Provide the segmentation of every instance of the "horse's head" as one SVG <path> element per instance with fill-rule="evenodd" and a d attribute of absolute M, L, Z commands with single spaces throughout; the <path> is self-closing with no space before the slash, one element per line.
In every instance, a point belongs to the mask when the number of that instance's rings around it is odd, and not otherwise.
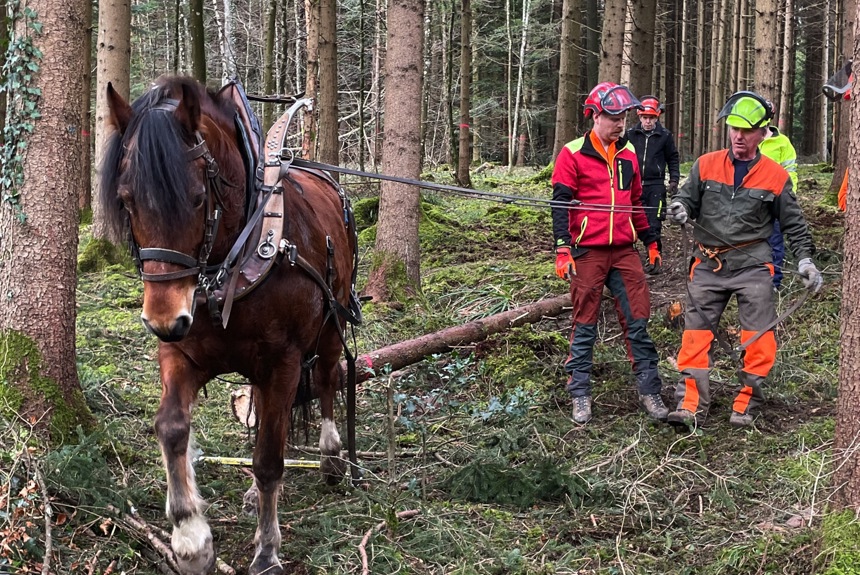
<path fill-rule="evenodd" d="M 186 78 L 166 78 L 130 105 L 108 84 L 107 96 L 110 113 L 109 123 L 116 129 L 107 143 L 102 166 L 100 196 L 103 215 L 117 238 L 129 229 L 131 248 L 144 283 L 143 322 L 149 331 L 164 341 L 179 341 L 189 332 L 192 323 L 197 290 L 205 280 L 209 256 L 216 244 L 220 217 L 236 200 L 226 199 L 225 181 L 244 182 L 242 162 L 235 145 L 235 131 L 229 111 L 198 83 Z"/>

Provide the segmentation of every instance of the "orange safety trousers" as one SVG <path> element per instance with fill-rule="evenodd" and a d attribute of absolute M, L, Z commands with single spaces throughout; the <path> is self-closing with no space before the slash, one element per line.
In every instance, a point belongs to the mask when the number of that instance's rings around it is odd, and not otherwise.
<path fill-rule="evenodd" d="M 776 318 L 772 284 L 773 266 L 766 264 L 729 271 L 725 266 L 717 273 L 696 259 L 691 263 L 685 314 L 685 328 L 678 357 L 678 368 L 682 375 L 674 393 L 679 408 L 705 416 L 711 404 L 710 385 L 710 370 L 713 365 L 712 353 L 715 336 L 712 330 L 718 328 L 721 317 L 732 296 L 737 298 L 739 319 L 741 326 L 741 344 L 749 340 Z M 736 395 L 732 408 L 740 414 L 760 406 L 764 399 L 762 388 L 764 381 L 775 361 L 776 342 L 773 330 L 769 330 L 745 349 L 740 374 L 740 388 Z"/>

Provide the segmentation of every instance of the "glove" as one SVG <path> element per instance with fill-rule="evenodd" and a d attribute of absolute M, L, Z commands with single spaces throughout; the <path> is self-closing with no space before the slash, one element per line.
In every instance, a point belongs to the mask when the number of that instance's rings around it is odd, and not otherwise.
<path fill-rule="evenodd" d="M 676 201 L 669 204 L 667 208 L 667 216 L 674 222 L 682 225 L 687 222 L 688 216 L 685 206 L 680 201 Z"/>
<path fill-rule="evenodd" d="M 678 182 L 676 181 L 670 181 L 667 188 L 670 199 L 672 197 L 677 193 L 678 189 Z"/>
<path fill-rule="evenodd" d="M 808 257 L 799 261 L 798 266 L 798 272 L 806 288 L 813 293 L 818 293 L 823 285 L 823 279 L 820 272 Z"/>
<path fill-rule="evenodd" d="M 572 277 L 576 275 L 576 267 L 575 262 L 571 255 L 570 247 L 566 246 L 563 246 L 556 249 L 556 265 L 555 263 L 556 274 L 559 278 L 567 281 L 571 281 Z"/>
<path fill-rule="evenodd" d="M 658 274 L 661 272 L 662 262 L 662 258 L 656 242 L 654 242 L 648 245 L 648 250 L 649 264 L 650 268 L 649 273 L 654 274 Z"/>

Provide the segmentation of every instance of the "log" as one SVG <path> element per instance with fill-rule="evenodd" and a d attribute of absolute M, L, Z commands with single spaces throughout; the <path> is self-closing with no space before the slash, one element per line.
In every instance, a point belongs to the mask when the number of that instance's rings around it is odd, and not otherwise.
<path fill-rule="evenodd" d="M 470 344 L 485 340 L 488 336 L 522 325 L 535 322 L 545 317 L 554 317 L 571 308 L 570 295 L 565 295 L 543 300 L 478 320 L 387 346 L 356 357 L 357 381 L 361 382 L 376 376 L 386 365 L 393 371 L 415 363 L 432 354 L 445 353 L 456 347 Z M 346 370 L 346 363 L 342 361 L 342 367 Z"/>

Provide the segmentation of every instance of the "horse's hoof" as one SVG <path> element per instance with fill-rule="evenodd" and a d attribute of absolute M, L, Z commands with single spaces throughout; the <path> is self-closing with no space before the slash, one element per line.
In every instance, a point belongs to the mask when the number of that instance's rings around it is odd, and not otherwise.
<path fill-rule="evenodd" d="M 189 519 L 174 527 L 171 539 L 171 547 L 175 554 L 177 565 L 182 575 L 205 575 L 214 572 L 216 557 L 210 529 L 204 518 L 198 515 Z"/>
<path fill-rule="evenodd" d="M 207 575 L 215 572 L 215 555 L 214 550 L 210 540 L 210 544 L 196 556 L 183 556 L 179 553 L 175 553 L 177 565 L 182 575 Z"/>
<path fill-rule="evenodd" d="M 342 458 L 335 456 L 322 456 L 320 464 L 320 468 L 325 482 L 329 485 L 336 485 L 341 482 L 346 473 L 347 462 Z"/>
<path fill-rule="evenodd" d="M 242 509 L 244 514 L 251 516 L 258 516 L 259 506 L 259 493 L 255 482 L 251 486 L 246 492 L 243 497 L 243 504 Z"/>
<path fill-rule="evenodd" d="M 249 568 L 248 575 L 284 575 L 284 570 L 279 560 L 275 556 L 267 558 L 257 557 Z"/>

